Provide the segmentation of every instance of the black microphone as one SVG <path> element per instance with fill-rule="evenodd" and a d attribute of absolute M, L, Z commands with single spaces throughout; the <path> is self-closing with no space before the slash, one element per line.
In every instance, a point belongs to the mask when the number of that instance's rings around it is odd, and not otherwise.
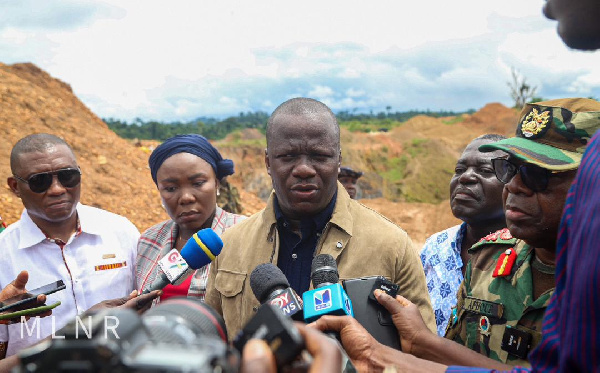
<path fill-rule="evenodd" d="M 275 306 L 286 316 L 288 316 L 297 321 L 304 321 L 302 302 L 291 287 L 286 277 L 278 267 L 270 263 L 265 263 L 257 266 L 252 272 L 250 276 L 250 286 L 255 296 L 261 304 L 267 303 Z"/>
<path fill-rule="evenodd" d="M 194 234 L 183 247 L 180 254 L 176 249 L 172 250 L 159 261 L 161 273 L 150 286 L 142 293 L 145 294 L 155 290 L 161 290 L 169 284 L 176 284 L 180 279 L 185 278 L 184 274 L 191 274 L 191 271 L 198 269 L 212 262 L 221 251 L 223 243 L 220 237 L 210 228 L 205 228 Z"/>
<path fill-rule="evenodd" d="M 267 343 L 274 355 L 278 367 L 282 367 L 287 365 L 293 361 L 301 352 L 304 348 L 304 341 L 299 331 L 290 318 L 285 316 L 277 306 L 266 303 L 259 307 L 256 313 L 247 323 L 239 334 L 234 338 L 233 345 L 241 354 L 246 343 L 251 339 L 262 339 Z"/>
<path fill-rule="evenodd" d="M 339 275 L 335 259 L 330 254 L 320 254 L 314 258 L 311 267 L 311 277 L 315 290 L 308 291 L 303 294 L 304 314 L 304 318 L 307 323 L 315 321 L 320 317 L 324 315 L 346 315 L 353 316 L 352 303 L 343 288 L 339 283 Z"/>

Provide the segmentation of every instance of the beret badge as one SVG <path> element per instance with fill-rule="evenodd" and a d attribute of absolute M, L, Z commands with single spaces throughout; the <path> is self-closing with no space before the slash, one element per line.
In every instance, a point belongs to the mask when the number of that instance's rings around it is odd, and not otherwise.
<path fill-rule="evenodd" d="M 552 121 L 552 114 L 550 110 L 540 111 L 540 112 L 534 107 L 523 119 L 519 126 L 519 129 L 523 137 L 531 139 L 535 138 L 542 137 L 544 133 L 548 130 L 548 123 Z"/>

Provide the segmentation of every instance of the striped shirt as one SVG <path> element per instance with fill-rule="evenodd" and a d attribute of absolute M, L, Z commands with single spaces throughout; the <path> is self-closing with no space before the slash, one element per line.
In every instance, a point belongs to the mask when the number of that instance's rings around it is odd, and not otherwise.
<path fill-rule="evenodd" d="M 557 242 L 556 291 L 545 316 L 543 327 L 543 338 L 538 348 L 531 353 L 530 358 L 534 371 L 547 372 L 600 371 L 600 302 L 598 291 L 600 280 L 600 132 L 597 132 L 586 151 L 574 183 L 568 193 Z"/>
<path fill-rule="evenodd" d="M 174 248 L 175 241 L 178 235 L 178 227 L 171 219 L 160 223 L 150 228 L 144 232 L 140 238 L 138 245 L 136 276 L 138 290 L 141 291 L 151 285 L 159 274 L 158 262 L 170 251 Z M 207 282 L 210 264 L 208 264 L 195 271 L 190 286 L 188 293 L 188 297 L 196 297 L 203 301 L 205 296 Z M 243 220 L 245 216 L 233 214 L 216 207 L 216 212 L 211 227 L 214 232 L 220 236 L 226 229 Z"/>

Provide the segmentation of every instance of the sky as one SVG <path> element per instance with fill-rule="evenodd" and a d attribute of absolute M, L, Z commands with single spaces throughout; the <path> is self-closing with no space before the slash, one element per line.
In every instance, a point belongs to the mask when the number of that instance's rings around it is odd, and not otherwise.
<path fill-rule="evenodd" d="M 574 51 L 565 46 L 556 33 L 556 24 L 542 15 L 543 0 L 506 0 L 498 1 L 464 0 L 447 1 L 351 0 L 288 1 L 274 0 L 233 1 L 182 0 L 144 1 L 0 0 L 0 63 L 31 62 L 70 85 L 77 96 L 100 117 L 127 120 L 189 121 L 202 116 L 221 118 L 249 111 L 272 112 L 277 105 L 292 97 L 312 97 L 325 103 L 335 111 L 369 112 L 413 110 L 476 110 L 491 102 L 513 105 L 507 83 L 514 67 L 537 91 L 536 96 L 548 99 L 564 97 L 600 97 L 600 53 Z"/>

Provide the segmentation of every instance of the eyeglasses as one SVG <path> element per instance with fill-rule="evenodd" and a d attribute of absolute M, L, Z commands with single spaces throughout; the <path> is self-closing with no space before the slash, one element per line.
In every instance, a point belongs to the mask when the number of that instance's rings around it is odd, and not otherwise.
<path fill-rule="evenodd" d="M 509 183 L 517 173 L 520 173 L 523 183 L 530 189 L 535 192 L 540 192 L 547 189 L 550 176 L 554 172 L 532 164 L 527 164 L 517 165 L 504 158 L 496 158 L 491 160 L 497 179 L 505 184 Z"/>
<path fill-rule="evenodd" d="M 16 175 L 13 175 L 15 178 L 27 184 L 32 192 L 37 193 L 43 193 L 49 189 L 53 181 L 53 175 L 57 175 L 58 181 L 66 188 L 73 188 L 80 184 L 81 180 L 81 172 L 79 169 L 71 168 L 68 168 L 55 171 L 33 174 L 26 180 Z"/>

